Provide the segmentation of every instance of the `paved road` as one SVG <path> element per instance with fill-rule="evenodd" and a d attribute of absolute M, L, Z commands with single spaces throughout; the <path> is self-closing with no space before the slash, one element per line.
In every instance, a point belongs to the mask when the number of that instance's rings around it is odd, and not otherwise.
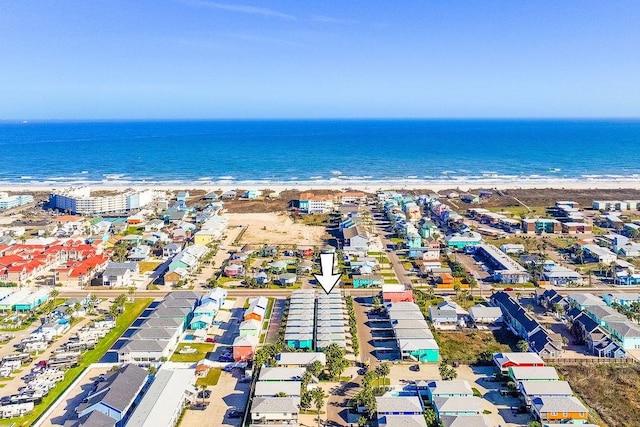
<path fill-rule="evenodd" d="M 339 427 L 343 427 L 350 424 L 347 416 L 349 409 L 349 402 L 361 387 L 363 376 L 357 376 L 347 383 L 343 383 L 330 393 L 327 402 L 327 421 L 326 426 Z"/>
<path fill-rule="evenodd" d="M 374 220 L 373 227 L 374 233 L 378 234 L 384 247 L 387 248 L 395 247 L 393 243 L 389 239 L 389 235 L 393 233 L 386 232 L 386 228 L 390 225 L 384 216 L 382 212 L 377 210 L 371 214 Z M 388 257 L 399 283 L 404 284 L 410 288 L 412 287 L 411 277 L 408 274 L 397 255 L 395 251 L 392 250 L 385 253 Z"/>
<path fill-rule="evenodd" d="M 281 298 L 277 298 L 274 302 L 269 320 L 269 324 L 266 339 L 266 343 L 271 343 L 276 341 L 278 337 L 278 333 L 282 322 L 282 317 L 284 309 L 285 303 L 285 299 Z"/>

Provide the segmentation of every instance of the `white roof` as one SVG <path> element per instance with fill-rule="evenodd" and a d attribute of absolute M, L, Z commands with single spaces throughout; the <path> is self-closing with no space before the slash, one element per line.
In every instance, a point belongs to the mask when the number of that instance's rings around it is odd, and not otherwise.
<path fill-rule="evenodd" d="M 281 365 L 292 365 L 305 366 L 309 365 L 315 361 L 319 361 L 323 366 L 326 365 L 326 355 L 321 352 L 285 352 L 280 354 L 276 364 Z"/>
<path fill-rule="evenodd" d="M 558 375 L 555 368 L 551 367 L 511 367 L 512 376 L 516 381 L 521 380 L 551 380 L 555 381 L 559 379 Z"/>
<path fill-rule="evenodd" d="M 171 418 L 178 408 L 182 406 L 182 398 L 185 390 L 191 387 L 195 377 L 195 373 L 194 369 L 180 369 L 172 370 L 161 368 L 157 373 L 153 382 L 145 394 L 128 421 L 126 426 L 139 427 L 154 427 L 166 425 L 167 421 Z"/>
<path fill-rule="evenodd" d="M 473 411 L 480 414 L 483 410 L 483 404 L 481 398 L 474 396 L 469 397 L 457 397 L 443 398 L 435 397 L 433 403 L 438 408 L 438 412 L 462 412 Z"/>
<path fill-rule="evenodd" d="M 534 364 L 543 365 L 545 364 L 543 360 L 537 353 L 531 352 L 513 352 L 511 353 L 500 353 L 494 354 L 494 360 L 501 366 L 508 362 L 516 363 L 516 365 L 525 364 Z"/>
<path fill-rule="evenodd" d="M 529 396 L 560 396 L 565 395 L 569 396 L 573 395 L 572 389 L 567 381 L 555 381 L 551 384 L 545 381 L 520 381 L 519 383 L 522 391 Z"/>
<path fill-rule="evenodd" d="M 305 368 L 295 368 L 275 367 L 270 368 L 261 368 L 260 373 L 259 380 L 276 381 L 296 381 L 300 379 L 303 375 L 306 370 Z"/>
<path fill-rule="evenodd" d="M 489 307 L 487 306 L 477 305 L 469 308 L 469 313 L 472 318 L 498 318 L 502 316 L 502 310 L 498 307 Z"/>
<path fill-rule="evenodd" d="M 470 384 L 465 380 L 453 380 L 449 381 L 429 381 L 428 386 L 431 391 L 432 395 L 449 394 L 467 394 L 472 395 L 473 393 Z"/>
<path fill-rule="evenodd" d="M 388 293 L 403 292 L 406 290 L 404 285 L 402 284 L 383 284 L 382 287 L 382 292 L 384 293 Z"/>
<path fill-rule="evenodd" d="M 244 336 L 240 337 L 240 336 L 236 337 L 233 343 L 234 348 L 235 347 L 250 347 L 254 348 L 256 347 L 258 342 L 258 338 L 254 336 L 250 335 L 246 335 L 248 336 Z"/>
<path fill-rule="evenodd" d="M 410 411 L 421 412 L 423 408 L 420 399 L 416 396 L 404 396 L 400 397 L 376 397 L 377 406 L 377 410 L 379 413 L 396 412 L 408 412 Z"/>
<path fill-rule="evenodd" d="M 254 395 L 256 397 L 268 397 L 272 396 L 275 397 L 278 393 L 283 392 L 289 397 L 297 397 L 301 395 L 301 381 L 257 381 L 256 383 Z"/>

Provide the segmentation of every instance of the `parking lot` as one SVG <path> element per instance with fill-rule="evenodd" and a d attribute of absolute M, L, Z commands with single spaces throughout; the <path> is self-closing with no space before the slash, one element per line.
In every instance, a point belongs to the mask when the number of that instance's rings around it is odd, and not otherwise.
<path fill-rule="evenodd" d="M 222 372 L 217 385 L 209 388 L 212 392 L 212 398 L 206 402 L 209 402 L 205 410 L 186 410 L 182 421 L 180 427 L 196 427 L 211 426 L 238 427 L 241 425 L 242 418 L 230 418 L 226 415 L 233 409 L 243 412 L 246 406 L 251 384 L 237 381 L 244 376 L 243 370 L 239 369 L 235 369 L 230 373 L 226 372 Z"/>

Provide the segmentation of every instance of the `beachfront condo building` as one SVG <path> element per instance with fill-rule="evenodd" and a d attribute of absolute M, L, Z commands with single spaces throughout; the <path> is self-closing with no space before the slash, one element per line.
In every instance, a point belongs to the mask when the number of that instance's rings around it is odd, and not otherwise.
<path fill-rule="evenodd" d="M 34 200 L 32 195 L 10 195 L 5 192 L 0 192 L 0 210 L 10 209 L 16 207 L 22 206 L 29 203 L 32 203 Z"/>
<path fill-rule="evenodd" d="M 49 199 L 49 205 L 53 208 L 66 212 L 77 214 L 89 215 L 128 211 L 142 208 L 153 202 L 153 191 L 149 189 L 140 191 L 130 189 L 123 192 L 111 195 L 101 196 L 91 196 L 91 191 L 88 186 L 70 188 L 56 193 L 51 193 Z"/>

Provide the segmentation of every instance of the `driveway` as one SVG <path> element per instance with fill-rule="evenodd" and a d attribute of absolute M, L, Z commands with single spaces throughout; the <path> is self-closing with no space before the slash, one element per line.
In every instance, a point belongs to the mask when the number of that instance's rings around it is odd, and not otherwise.
<path fill-rule="evenodd" d="M 243 418 L 237 418 L 231 419 L 226 416 L 229 411 L 234 408 L 241 412 L 243 412 L 247 404 L 251 383 L 239 383 L 237 380 L 243 376 L 242 370 L 234 369 L 232 373 L 222 372 L 217 385 L 208 388 L 212 393 L 212 397 L 209 401 L 209 404 L 205 411 L 187 409 L 180 425 L 182 427 L 200 427 L 209 426 L 240 427 Z"/>
<path fill-rule="evenodd" d="M 514 427 L 519 427 L 533 420 L 532 416 L 527 413 L 523 414 L 519 414 L 511 408 L 519 408 L 522 403 L 520 399 L 515 397 L 501 395 L 499 390 L 507 388 L 501 383 L 490 381 L 496 372 L 496 368 L 491 366 L 474 366 L 462 365 L 457 368 L 458 377 L 456 379 L 467 380 L 472 387 L 477 389 L 483 395 L 483 405 L 485 410 L 490 411 L 490 414 L 486 414 L 485 418 L 491 426 Z"/>
<path fill-rule="evenodd" d="M 278 333 L 282 322 L 282 317 L 286 301 L 285 299 L 280 298 L 276 298 L 272 307 L 271 315 L 269 320 L 269 324 L 266 339 L 266 343 L 271 343 L 276 341 L 278 337 Z"/>

